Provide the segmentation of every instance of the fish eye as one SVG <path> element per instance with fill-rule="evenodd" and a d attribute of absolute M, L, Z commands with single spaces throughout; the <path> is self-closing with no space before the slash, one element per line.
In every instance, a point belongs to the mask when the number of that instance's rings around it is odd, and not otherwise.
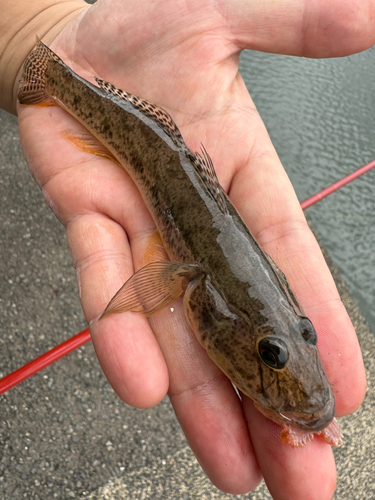
<path fill-rule="evenodd" d="M 315 330 L 312 324 L 308 318 L 303 318 L 301 322 L 301 334 L 306 343 L 315 346 L 317 343 L 317 335 Z"/>
<path fill-rule="evenodd" d="M 287 346 L 284 341 L 278 338 L 269 337 L 265 337 L 260 340 L 258 344 L 258 351 L 261 359 L 265 364 L 271 368 L 279 370 L 285 367 L 289 357 Z"/>

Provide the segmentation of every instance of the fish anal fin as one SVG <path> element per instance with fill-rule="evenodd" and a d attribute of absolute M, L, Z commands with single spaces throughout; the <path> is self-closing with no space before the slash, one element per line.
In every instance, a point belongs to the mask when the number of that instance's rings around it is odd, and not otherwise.
<path fill-rule="evenodd" d="M 148 239 L 146 247 L 143 254 L 143 264 L 146 265 L 150 263 L 165 260 L 169 260 L 168 254 L 165 249 L 161 238 L 159 232 L 155 230 Z"/>
<path fill-rule="evenodd" d="M 90 153 L 97 156 L 109 159 L 119 164 L 119 162 L 111 152 L 97 139 L 91 134 L 87 133 L 82 133 L 78 134 L 70 131 L 61 131 L 60 134 L 76 147 L 82 151 Z"/>
<path fill-rule="evenodd" d="M 195 264 L 183 264 L 179 262 L 169 261 L 160 261 L 158 262 L 153 262 L 142 268 L 131 277 L 122 287 L 111 300 L 100 318 L 101 319 L 110 314 L 124 312 L 128 311 L 140 313 L 146 316 L 149 316 L 164 308 L 174 301 L 183 294 L 189 282 L 197 277 L 202 272 L 199 265 Z"/>

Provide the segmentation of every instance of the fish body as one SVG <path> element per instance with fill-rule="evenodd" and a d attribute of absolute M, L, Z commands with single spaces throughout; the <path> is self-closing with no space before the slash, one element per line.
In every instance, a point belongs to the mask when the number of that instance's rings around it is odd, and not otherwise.
<path fill-rule="evenodd" d="M 305 317 L 283 274 L 259 246 L 220 186 L 212 162 L 204 148 L 198 154 L 189 150 L 172 118 L 161 108 L 121 90 L 97 78 L 98 87 L 75 74 L 57 55 L 39 41 L 25 63 L 19 98 L 21 104 L 57 104 L 74 116 L 104 147 L 102 154 L 107 155 L 122 165 L 136 184 L 154 220 L 169 259 L 152 262 L 134 274 L 109 303 L 102 317 L 114 312 L 133 311 L 151 315 L 182 295 L 185 314 L 196 336 L 211 358 L 240 390 L 254 401 L 257 408 L 270 418 L 283 426 L 282 440 L 294 446 L 300 446 L 317 434 L 330 444 L 338 445 L 341 438 L 334 416 L 335 402 L 332 388 L 321 365 L 316 347 L 317 337 L 311 321 Z"/>

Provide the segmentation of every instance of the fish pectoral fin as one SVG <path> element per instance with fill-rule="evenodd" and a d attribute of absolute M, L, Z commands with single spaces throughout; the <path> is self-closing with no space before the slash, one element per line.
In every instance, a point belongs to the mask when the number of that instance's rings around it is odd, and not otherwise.
<path fill-rule="evenodd" d="M 87 133 L 82 133 L 78 134 L 70 131 L 62 131 L 59 133 L 78 149 L 82 151 L 87 152 L 96 156 L 106 158 L 119 164 L 121 164 L 110 151 L 97 139 L 91 134 Z"/>
<path fill-rule="evenodd" d="M 202 273 L 200 266 L 197 264 L 183 264 L 179 262 L 171 261 L 160 261 L 153 262 L 142 268 L 131 277 L 122 287 L 111 300 L 100 318 L 101 319 L 110 314 L 129 311 L 136 312 L 149 316 L 169 305 L 184 293 L 188 283 Z"/>

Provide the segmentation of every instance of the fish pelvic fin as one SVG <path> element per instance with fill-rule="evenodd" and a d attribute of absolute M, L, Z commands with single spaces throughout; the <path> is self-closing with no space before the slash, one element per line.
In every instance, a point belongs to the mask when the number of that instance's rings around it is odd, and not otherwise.
<path fill-rule="evenodd" d="M 159 106 L 151 103 L 145 99 L 136 96 L 118 88 L 106 81 L 95 77 L 95 79 L 100 88 L 107 94 L 116 96 L 125 101 L 130 103 L 132 106 L 150 119 L 160 127 L 170 138 L 176 146 L 183 149 L 187 149 L 183 138 L 176 124 L 168 112 Z"/>
<path fill-rule="evenodd" d="M 148 239 L 146 247 L 143 254 L 143 264 L 146 265 L 152 262 L 155 262 L 165 260 L 167 261 L 170 260 L 164 246 L 159 231 L 155 230 Z"/>
<path fill-rule="evenodd" d="M 313 432 L 303 431 L 299 429 L 292 428 L 287 426 L 283 427 L 281 434 L 281 439 L 283 443 L 288 444 L 293 447 L 302 447 L 311 440 L 315 437 L 332 446 L 337 447 L 341 445 L 343 441 L 343 438 L 336 420 L 335 417 L 330 424 L 325 428 L 318 432 Z"/>
<path fill-rule="evenodd" d="M 185 291 L 189 282 L 193 280 L 203 272 L 198 264 L 183 264 L 179 262 L 171 261 L 160 261 L 158 262 L 153 262 L 142 268 L 137 272 L 125 283 L 111 300 L 99 320 L 113 313 L 118 313 L 127 311 L 140 313 L 146 316 L 149 316 L 169 305 L 182 295 Z"/>
<path fill-rule="evenodd" d="M 62 60 L 38 38 L 37 44 L 27 58 L 24 65 L 22 77 L 19 88 L 18 97 L 20 103 L 26 105 L 50 106 L 55 104 L 53 99 L 48 93 L 46 89 L 46 72 L 48 64 L 51 59 L 64 64 Z"/>

